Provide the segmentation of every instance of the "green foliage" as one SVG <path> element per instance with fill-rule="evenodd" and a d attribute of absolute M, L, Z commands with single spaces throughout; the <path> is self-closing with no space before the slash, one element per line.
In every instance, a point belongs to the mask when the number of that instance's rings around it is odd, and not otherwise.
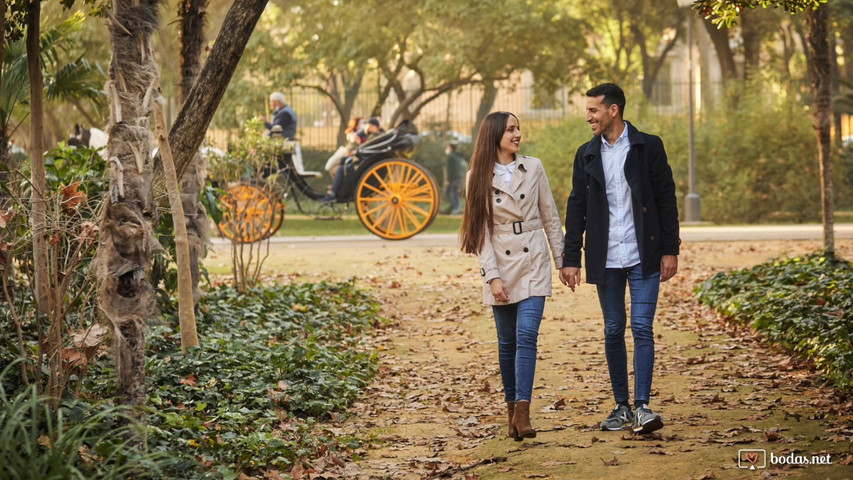
<path fill-rule="evenodd" d="M 702 16 L 712 18 L 712 22 L 720 28 L 724 26 L 731 27 L 735 25 L 741 11 L 745 9 L 766 8 L 771 7 L 776 8 L 780 8 L 789 13 L 798 13 L 810 7 L 816 8 L 829 0 L 698 0 L 694 3 L 692 8 L 700 12 Z"/>
<path fill-rule="evenodd" d="M 564 216 L 566 203 L 572 188 L 572 170 L 576 151 L 583 144 L 592 138 L 591 130 L 585 122 L 581 115 L 568 119 L 558 124 L 546 126 L 540 130 L 528 131 L 533 140 L 523 141 L 521 147 L 522 154 L 539 158 L 543 163 L 556 204 L 562 216 Z M 522 118 L 522 131 L 526 130 Z"/>
<path fill-rule="evenodd" d="M 293 142 L 280 138 L 269 138 L 262 122 L 256 118 L 247 121 L 242 133 L 237 140 L 229 144 L 228 154 L 224 156 L 212 156 L 209 165 L 209 176 L 219 182 L 236 182 L 248 180 L 260 181 L 264 180 L 265 175 L 277 167 L 277 157 L 292 150 Z M 275 173 L 265 179 L 269 182 L 275 183 Z"/>
<path fill-rule="evenodd" d="M 706 122 L 697 128 L 696 157 L 699 184 L 698 189 L 702 199 L 703 219 L 718 223 L 752 223 L 782 221 L 802 222 L 819 220 L 820 182 L 814 128 L 810 118 L 797 102 L 783 94 L 772 96 L 761 94 L 760 90 L 748 88 L 736 107 L 709 113 Z"/>
<path fill-rule="evenodd" d="M 770 95 L 757 88 L 746 88 L 737 105 L 721 105 L 696 124 L 696 143 L 697 189 L 702 199 L 703 220 L 720 223 L 802 222 L 819 220 L 820 186 L 816 147 L 812 122 L 797 100 L 782 93 Z M 581 116 L 532 132 L 532 140 L 523 145 L 523 153 L 541 158 L 545 166 L 558 208 L 562 211 L 571 189 L 571 175 L 574 157 L 578 147 L 593 137 Z M 688 190 L 688 120 L 683 116 L 656 113 L 652 106 L 642 103 L 635 107 L 631 100 L 641 98 L 639 94 L 628 93 L 627 119 L 644 132 L 658 135 L 662 138 L 675 179 L 679 203 Z M 846 181 L 839 168 L 838 176 L 842 189 Z"/>
<path fill-rule="evenodd" d="M 813 253 L 803 257 L 773 260 L 752 268 L 717 274 L 703 282 L 696 290 L 699 300 L 715 309 L 722 315 L 738 323 L 754 328 L 771 341 L 792 350 L 804 358 L 812 360 L 825 377 L 841 389 L 847 391 L 853 390 L 853 264 L 846 261 L 829 259 L 822 253 Z"/>
<path fill-rule="evenodd" d="M 87 62 L 79 52 L 74 60 L 66 60 L 77 47 L 72 35 L 81 29 L 86 17 L 82 12 L 75 12 L 57 25 L 43 30 L 40 37 L 41 61 L 44 74 L 45 96 L 49 101 L 58 100 L 66 101 L 86 98 L 96 104 L 105 99 L 105 92 L 101 89 L 106 77 L 99 64 Z M 27 70 L 27 57 L 23 37 L 4 45 L 2 88 L 0 92 L 0 124 L 9 130 L 10 136 L 29 113 L 27 109 L 29 102 L 29 78 Z"/>
<path fill-rule="evenodd" d="M 134 439 L 145 435 L 145 428 L 132 418 L 126 408 L 90 405 L 79 402 L 67 402 L 54 411 L 49 398 L 38 395 L 34 385 L 19 390 L 17 394 L 9 394 L 4 387 L 3 380 L 16 365 L 12 364 L 0 375 L 0 465 L 4 465 L 0 473 L 0 479 L 30 480 L 59 479 L 123 479 L 128 478 L 149 479 L 160 478 L 163 470 L 170 461 L 168 453 L 144 453 L 135 446 Z"/>
<path fill-rule="evenodd" d="M 148 400 L 159 411 L 148 419 L 154 430 L 149 442 L 153 451 L 186 451 L 203 461 L 237 470 L 286 467 L 299 457 L 312 457 L 321 446 L 343 451 L 352 446 L 351 439 L 339 439 L 322 428 L 320 421 L 346 409 L 376 374 L 377 358 L 366 351 L 360 339 L 379 321 L 378 304 L 350 282 L 257 287 L 241 295 L 228 286 L 212 290 L 199 304 L 198 328 L 203 347 L 182 358 L 175 312 L 168 312 L 166 324 L 154 328 L 150 336 L 148 376 L 152 389 Z M 94 375 L 93 395 L 107 395 L 112 390 L 113 374 L 110 367 L 101 364 Z"/>

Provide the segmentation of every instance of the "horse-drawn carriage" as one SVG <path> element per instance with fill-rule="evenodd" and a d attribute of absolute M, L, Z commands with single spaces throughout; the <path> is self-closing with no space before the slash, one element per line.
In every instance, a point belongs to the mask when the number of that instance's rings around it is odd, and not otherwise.
<path fill-rule="evenodd" d="M 434 220 L 439 209 L 439 190 L 430 172 L 410 159 L 418 142 L 417 132 L 412 122 L 404 121 L 395 128 L 376 136 L 359 146 L 350 163 L 341 167 L 345 171 L 342 185 L 335 194 L 334 204 L 353 204 L 359 219 L 369 231 L 384 239 L 399 240 L 409 238 L 425 230 Z M 219 224 L 220 231 L 228 238 L 245 243 L 255 242 L 271 236 L 281 227 L 284 216 L 284 206 L 279 195 L 265 188 L 247 184 L 239 184 L 228 189 L 222 198 L 223 219 Z M 301 157 L 297 151 L 290 155 L 282 155 L 279 162 L 280 191 L 292 194 L 297 206 L 301 211 L 300 197 L 316 200 L 326 197 L 326 191 L 312 187 L 312 180 L 323 175 L 319 172 L 305 171 Z"/>

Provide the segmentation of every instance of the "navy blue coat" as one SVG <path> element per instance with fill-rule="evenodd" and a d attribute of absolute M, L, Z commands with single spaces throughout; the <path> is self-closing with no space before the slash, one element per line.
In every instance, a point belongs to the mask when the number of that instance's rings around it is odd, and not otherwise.
<path fill-rule="evenodd" d="M 272 123 L 268 122 L 264 122 L 267 129 L 271 129 L 275 125 L 280 125 L 282 129 L 282 137 L 289 140 L 295 140 L 297 125 L 297 116 L 293 109 L 288 104 L 275 111 L 273 115 L 273 119 Z"/>
<path fill-rule="evenodd" d="M 668 163 L 662 140 L 657 136 L 638 131 L 634 126 L 626 121 L 630 146 L 624 168 L 625 176 L 631 191 L 634 222 L 644 277 L 660 272 L 661 255 L 678 255 L 680 242 L 677 203 L 672 172 Z M 604 280 L 609 234 L 609 214 L 604 172 L 601 154 L 602 137 L 596 136 L 578 149 L 574 161 L 572 181 L 572 191 L 567 202 L 566 217 L 566 230 L 563 257 L 563 267 L 581 267 L 581 247 L 585 250 L 587 282 L 600 285 Z M 587 240 L 584 245 L 584 232 Z"/>

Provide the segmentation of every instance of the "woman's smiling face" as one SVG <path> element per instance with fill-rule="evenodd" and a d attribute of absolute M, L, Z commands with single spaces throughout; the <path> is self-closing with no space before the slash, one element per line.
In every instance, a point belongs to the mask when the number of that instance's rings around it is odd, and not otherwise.
<path fill-rule="evenodd" d="M 519 148 L 522 136 L 520 126 L 517 118 L 510 114 L 507 119 L 507 124 L 500 142 L 499 147 L 500 152 L 503 153 L 517 154 L 519 152 Z"/>

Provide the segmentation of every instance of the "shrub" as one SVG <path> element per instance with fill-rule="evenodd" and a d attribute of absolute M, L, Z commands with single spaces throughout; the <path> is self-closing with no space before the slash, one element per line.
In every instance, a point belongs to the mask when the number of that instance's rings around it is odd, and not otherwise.
<path fill-rule="evenodd" d="M 135 439 L 145 436 L 145 428 L 133 419 L 126 408 L 107 406 L 94 406 L 79 402 L 67 402 L 54 411 L 49 398 L 38 395 L 34 384 L 9 396 L 0 381 L 0 463 L 3 467 L 0 478 L 17 480 L 70 479 L 88 480 L 92 479 L 159 478 L 171 462 L 169 452 L 145 453 L 135 446 Z M 12 365 L 0 376 L 6 377 Z"/>
<path fill-rule="evenodd" d="M 794 351 L 802 357 L 813 361 L 827 379 L 843 390 L 853 391 L 853 265 L 846 261 L 829 259 L 821 253 L 814 253 L 803 257 L 773 260 L 752 268 L 714 275 L 697 287 L 696 292 L 700 301 L 714 308 L 722 315 L 738 323 L 754 328 L 771 341 Z"/>
<path fill-rule="evenodd" d="M 695 154 L 697 177 L 697 190 L 701 197 L 703 220 L 719 223 L 793 222 L 816 221 L 820 218 L 820 185 L 816 143 L 811 115 L 803 108 L 800 98 L 782 93 L 769 93 L 763 88 L 745 88 L 737 102 L 723 103 L 703 113 L 695 125 Z M 531 141 L 522 146 L 523 153 L 540 158 L 544 163 L 558 208 L 562 211 L 571 189 L 571 176 L 574 158 L 577 148 L 593 137 L 582 113 L 561 123 L 532 132 Z M 680 208 L 688 189 L 688 123 L 686 114 L 668 114 L 630 95 L 626 119 L 642 131 L 660 136 L 663 140 L 675 181 Z M 845 192 L 849 189 L 848 158 L 842 155 L 836 174 L 837 192 Z"/>
<path fill-rule="evenodd" d="M 360 394 L 376 373 L 377 357 L 364 349 L 362 338 L 378 321 L 378 304 L 350 282 L 256 287 L 241 295 L 231 287 L 220 287 L 209 292 L 199 305 L 198 327 L 203 346 L 182 357 L 175 313 L 169 312 L 165 324 L 154 327 L 149 339 L 148 381 L 153 387 L 149 393 L 149 401 L 159 411 L 148 419 L 154 429 L 150 441 L 153 451 L 180 451 L 200 459 L 206 464 L 237 470 L 286 467 L 299 457 L 310 457 L 321 447 L 334 451 L 347 450 L 353 441 L 347 438 L 339 439 L 323 430 L 321 421 L 346 408 Z M 110 395 L 114 387 L 111 366 L 104 363 L 91 377 L 94 381 L 90 392 L 98 396 Z"/>

